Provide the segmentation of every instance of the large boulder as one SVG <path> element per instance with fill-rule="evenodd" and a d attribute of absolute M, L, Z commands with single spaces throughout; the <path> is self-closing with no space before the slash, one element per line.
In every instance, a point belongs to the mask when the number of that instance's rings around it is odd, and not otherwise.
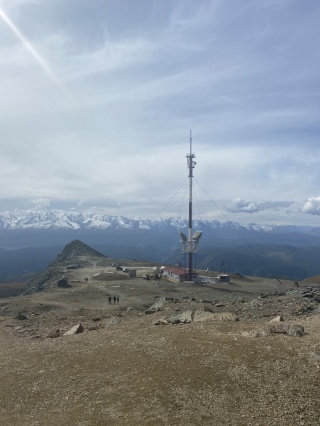
<path fill-rule="evenodd" d="M 305 332 L 304 333 L 304 328 L 302 325 L 296 324 L 290 324 L 292 325 L 288 325 L 287 330 L 287 334 L 291 336 L 299 337 L 304 336 Z"/>
<path fill-rule="evenodd" d="M 194 314 L 193 311 L 189 310 L 187 310 L 177 315 L 177 318 L 181 321 L 185 323 L 189 323 L 193 321 Z"/>
<path fill-rule="evenodd" d="M 247 337 L 257 338 L 258 337 L 263 337 L 270 336 L 271 332 L 267 330 L 261 329 L 260 330 L 256 330 L 246 331 L 241 334 L 242 336 Z"/>
<path fill-rule="evenodd" d="M 269 323 L 278 323 L 283 321 L 283 316 L 279 315 L 280 316 L 277 316 L 269 321 Z"/>
<path fill-rule="evenodd" d="M 84 329 L 81 323 L 78 324 L 74 326 L 70 329 L 64 333 L 64 336 L 68 336 L 78 334 L 83 332 L 84 330 Z"/>
<path fill-rule="evenodd" d="M 152 314 L 162 309 L 167 302 L 171 302 L 175 300 L 172 298 L 165 297 L 161 297 L 152 305 L 145 311 L 145 314 Z"/>
<path fill-rule="evenodd" d="M 269 331 L 273 334 L 287 334 L 291 336 L 299 337 L 304 335 L 304 327 L 301 325 L 297 324 L 293 324 L 277 323 L 279 324 L 274 323 L 273 325 L 269 326 Z"/>
<path fill-rule="evenodd" d="M 183 312 L 173 317 L 166 318 L 167 323 L 172 324 L 182 324 L 191 323 L 193 320 L 194 313 L 190 310 Z"/>

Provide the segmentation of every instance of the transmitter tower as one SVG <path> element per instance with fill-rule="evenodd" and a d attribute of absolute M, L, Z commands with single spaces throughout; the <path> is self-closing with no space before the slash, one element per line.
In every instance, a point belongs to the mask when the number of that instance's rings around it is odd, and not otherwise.
<path fill-rule="evenodd" d="M 193 267 L 193 256 L 197 250 L 199 241 L 202 235 L 202 231 L 196 231 L 193 235 L 192 230 L 193 223 L 192 212 L 192 206 L 193 184 L 193 170 L 196 165 L 195 159 L 195 155 L 192 151 L 192 133 L 190 129 L 190 152 L 186 155 L 188 171 L 189 189 L 188 217 L 188 236 L 181 232 L 180 233 L 180 240 L 183 246 L 182 252 L 188 253 L 188 281 L 192 281 Z"/>

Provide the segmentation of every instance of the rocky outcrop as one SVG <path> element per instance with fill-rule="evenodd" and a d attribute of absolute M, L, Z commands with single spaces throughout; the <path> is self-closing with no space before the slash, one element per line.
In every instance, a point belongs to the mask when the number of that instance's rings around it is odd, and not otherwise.
<path fill-rule="evenodd" d="M 197 322 L 208 321 L 238 321 L 239 319 L 236 315 L 230 312 L 226 312 L 216 313 L 198 310 L 194 312 L 194 316 L 193 321 Z"/>
<path fill-rule="evenodd" d="M 152 305 L 145 311 L 145 314 L 152 314 L 162 309 L 167 302 L 173 302 L 174 300 L 174 298 L 166 297 L 161 297 Z"/>
<path fill-rule="evenodd" d="M 190 310 L 187 310 L 178 315 L 177 317 L 181 322 L 188 323 L 192 322 L 194 318 L 194 312 Z"/>
<path fill-rule="evenodd" d="M 216 321 L 239 321 L 238 317 L 234 314 L 229 312 L 217 313 L 210 312 L 203 310 L 198 310 L 194 311 L 190 310 L 187 310 L 175 316 L 168 317 L 166 318 L 162 318 L 156 321 L 154 325 L 180 324 L 185 324 L 193 322 Z"/>
<path fill-rule="evenodd" d="M 266 327 L 258 330 L 254 330 L 247 332 L 243 332 L 241 336 L 250 337 L 264 337 L 278 334 L 282 334 L 291 336 L 296 337 L 301 337 L 305 334 L 303 325 L 297 324 L 290 324 L 280 323 L 276 324 L 276 323 L 270 325 L 270 322 Z"/>

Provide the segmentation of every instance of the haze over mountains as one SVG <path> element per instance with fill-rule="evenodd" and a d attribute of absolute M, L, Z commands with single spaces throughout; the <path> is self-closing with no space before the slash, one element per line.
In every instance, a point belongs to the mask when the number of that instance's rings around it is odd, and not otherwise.
<path fill-rule="evenodd" d="M 78 239 L 93 247 L 109 257 L 128 259 L 137 259 L 172 264 L 184 261 L 179 238 L 179 231 L 187 231 L 188 219 L 178 218 L 145 219 L 137 218 L 132 219 L 121 216 L 109 216 L 94 212 L 82 213 L 58 210 L 39 211 L 29 210 L 16 210 L 11 212 L 0 212 L 0 279 L 2 280 L 25 274 L 38 272 L 48 265 L 68 242 Z M 223 261 L 227 271 L 253 275 L 285 277 L 299 280 L 319 273 L 318 258 L 320 247 L 320 227 L 300 226 L 263 226 L 256 224 L 241 224 L 234 222 L 223 222 L 215 220 L 193 220 L 194 229 L 204 231 L 197 255 L 197 267 L 204 269 L 208 267 L 218 271 Z"/>

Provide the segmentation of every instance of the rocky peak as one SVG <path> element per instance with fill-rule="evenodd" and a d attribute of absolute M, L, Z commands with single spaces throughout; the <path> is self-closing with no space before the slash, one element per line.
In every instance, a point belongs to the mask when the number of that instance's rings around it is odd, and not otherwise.
<path fill-rule="evenodd" d="M 71 261 L 77 258 L 86 257 L 106 257 L 104 255 L 77 239 L 72 241 L 65 246 L 62 252 L 57 257 L 55 263 L 59 263 L 65 261 Z"/>
<path fill-rule="evenodd" d="M 86 266 L 91 263 L 107 256 L 105 256 L 79 240 L 74 240 L 67 244 L 61 253 L 57 256 L 56 260 L 45 270 L 39 273 L 32 278 L 20 292 L 20 294 L 26 295 L 56 286 L 58 282 L 64 275 L 65 269 L 73 265 L 77 268 Z"/>

